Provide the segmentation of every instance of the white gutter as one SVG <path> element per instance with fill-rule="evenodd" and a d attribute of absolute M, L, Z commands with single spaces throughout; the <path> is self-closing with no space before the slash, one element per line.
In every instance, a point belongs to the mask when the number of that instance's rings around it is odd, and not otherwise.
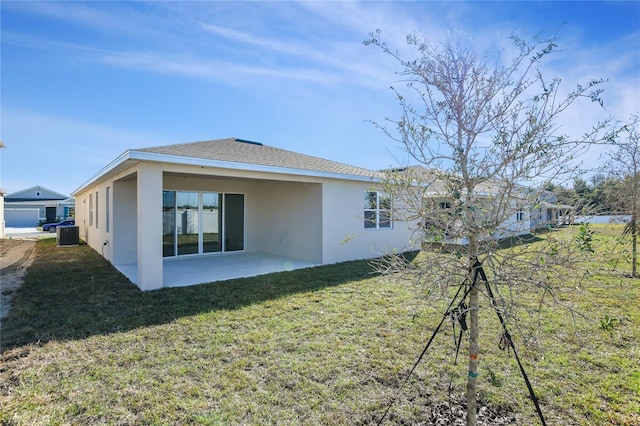
<path fill-rule="evenodd" d="M 70 195 L 74 196 L 82 190 L 114 169 L 128 160 L 149 161 L 183 165 L 189 165 L 205 167 L 211 167 L 235 170 L 274 173 L 289 175 L 338 179 L 369 182 L 379 182 L 381 178 L 373 176 L 364 176 L 342 173 L 300 169 L 284 167 L 226 161 L 164 154 L 142 151 L 128 150 L 114 160 L 85 182 Z"/>

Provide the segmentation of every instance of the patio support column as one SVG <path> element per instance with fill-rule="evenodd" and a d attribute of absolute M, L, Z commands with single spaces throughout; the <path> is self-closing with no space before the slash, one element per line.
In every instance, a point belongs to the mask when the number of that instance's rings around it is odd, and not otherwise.
<path fill-rule="evenodd" d="M 163 178 L 162 169 L 156 165 L 142 163 L 138 169 L 137 180 L 137 284 L 142 291 L 153 290 L 163 287 L 162 225 L 162 200 Z"/>

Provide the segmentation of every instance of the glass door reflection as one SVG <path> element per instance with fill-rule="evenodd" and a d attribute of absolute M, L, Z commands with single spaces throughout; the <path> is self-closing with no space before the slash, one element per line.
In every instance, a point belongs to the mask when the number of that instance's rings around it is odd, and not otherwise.
<path fill-rule="evenodd" d="M 176 218 L 175 193 L 174 191 L 163 191 L 163 256 L 166 257 L 175 256 Z"/>
<path fill-rule="evenodd" d="M 176 192 L 176 212 L 177 248 L 177 255 L 194 254 L 199 253 L 199 192 Z"/>
<path fill-rule="evenodd" d="M 222 248 L 220 237 L 220 232 L 222 228 L 222 216 L 220 213 L 220 208 L 222 200 L 222 194 L 214 193 L 203 193 L 202 198 L 202 236 L 203 244 L 202 253 L 220 252 Z"/>
<path fill-rule="evenodd" d="M 224 202 L 224 232 L 225 244 L 224 248 L 225 252 L 238 251 L 244 250 L 244 194 L 225 194 Z"/>

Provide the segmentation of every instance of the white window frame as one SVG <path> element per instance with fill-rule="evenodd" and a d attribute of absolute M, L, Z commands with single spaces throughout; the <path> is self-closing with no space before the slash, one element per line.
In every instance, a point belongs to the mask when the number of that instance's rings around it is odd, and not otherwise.
<path fill-rule="evenodd" d="M 364 190 L 364 218 L 363 225 L 365 230 L 372 230 L 393 229 L 393 221 L 392 217 L 393 205 L 390 194 L 381 191 L 373 190 Z M 382 205 L 384 199 L 388 199 L 388 207 Z M 371 196 L 375 193 L 375 199 Z M 373 200 L 373 205 L 370 204 Z M 388 218 L 388 220 L 383 219 Z"/>

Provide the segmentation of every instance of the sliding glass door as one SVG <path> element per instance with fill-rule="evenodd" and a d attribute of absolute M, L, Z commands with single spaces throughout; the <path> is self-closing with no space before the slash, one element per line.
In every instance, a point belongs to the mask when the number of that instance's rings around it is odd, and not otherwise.
<path fill-rule="evenodd" d="M 229 194 L 208 192 L 163 191 L 163 257 L 221 252 L 240 251 L 244 250 L 245 219 L 243 194 Z"/>
<path fill-rule="evenodd" d="M 195 254 L 199 253 L 199 244 L 200 238 L 199 227 L 200 209 L 199 194 L 196 192 L 182 192 L 178 191 L 176 194 L 176 209 L 177 253 L 178 255 Z"/>
<path fill-rule="evenodd" d="M 239 251 L 244 250 L 244 194 L 225 194 L 224 212 L 225 226 L 224 224 L 225 246 L 225 251 Z"/>
<path fill-rule="evenodd" d="M 221 238 L 220 240 L 222 225 L 222 216 L 220 213 L 220 206 L 222 203 L 222 194 L 214 193 L 203 193 L 202 196 L 202 218 L 203 216 L 202 225 L 203 253 L 218 252 L 222 251 Z"/>
<path fill-rule="evenodd" d="M 163 191 L 163 257 L 175 256 L 176 234 L 176 216 L 175 193 L 174 191 Z"/>

